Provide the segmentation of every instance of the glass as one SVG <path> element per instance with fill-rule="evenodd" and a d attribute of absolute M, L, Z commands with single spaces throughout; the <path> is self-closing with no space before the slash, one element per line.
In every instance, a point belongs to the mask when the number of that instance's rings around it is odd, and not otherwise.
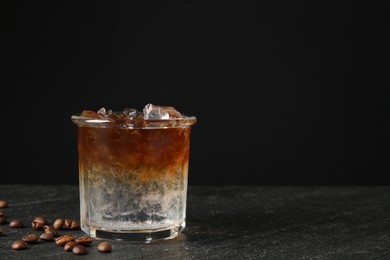
<path fill-rule="evenodd" d="M 188 172 L 191 126 L 195 124 L 196 118 L 192 116 L 168 119 L 140 120 L 127 120 L 114 122 L 106 118 L 95 118 L 87 117 L 82 114 L 72 115 L 72 120 L 78 127 L 78 141 L 80 200 L 80 217 L 81 229 L 90 236 L 99 239 L 106 239 L 123 240 L 148 243 L 155 240 L 170 239 L 176 237 L 185 227 Z"/>

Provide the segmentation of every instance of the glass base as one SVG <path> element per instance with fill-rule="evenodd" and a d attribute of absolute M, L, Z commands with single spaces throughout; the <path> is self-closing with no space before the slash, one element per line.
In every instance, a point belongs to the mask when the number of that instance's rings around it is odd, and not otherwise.
<path fill-rule="evenodd" d="M 94 227 L 86 224 L 82 224 L 81 228 L 85 233 L 94 238 L 100 240 L 116 240 L 132 242 L 137 243 L 148 243 L 156 241 L 171 239 L 177 237 L 180 232 L 185 228 L 186 222 L 184 221 L 179 225 L 174 227 L 166 228 L 168 229 L 148 230 L 131 231 L 125 230 L 121 231 L 113 230 L 107 230 L 99 228 Z"/>

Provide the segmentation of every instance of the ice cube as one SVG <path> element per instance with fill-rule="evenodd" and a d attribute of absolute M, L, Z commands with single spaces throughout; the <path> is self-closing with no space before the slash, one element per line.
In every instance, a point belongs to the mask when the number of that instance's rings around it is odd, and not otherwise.
<path fill-rule="evenodd" d="M 179 118 L 183 116 L 171 106 L 162 106 L 154 105 L 149 103 L 144 107 L 143 111 L 144 117 L 146 120 L 151 119 L 162 119 Z"/>
<path fill-rule="evenodd" d="M 148 120 L 149 119 L 165 119 L 169 118 L 169 114 L 165 113 L 166 114 L 163 114 L 160 107 L 158 106 L 153 105 L 149 103 L 149 104 L 146 105 L 143 110 L 144 118 L 144 119 Z"/>
<path fill-rule="evenodd" d="M 131 108 L 126 108 L 123 110 L 123 114 L 129 118 L 129 119 L 133 119 L 137 118 L 141 116 L 141 114 L 137 109 Z"/>
<path fill-rule="evenodd" d="M 183 117 L 180 112 L 177 111 L 174 107 L 170 106 L 160 106 L 161 110 L 165 112 L 166 113 L 168 113 L 170 119 L 171 118 L 179 118 Z"/>
<path fill-rule="evenodd" d="M 105 116 L 106 116 L 107 112 L 106 114 L 106 109 L 103 107 L 99 109 L 97 113 L 100 115 Z"/>

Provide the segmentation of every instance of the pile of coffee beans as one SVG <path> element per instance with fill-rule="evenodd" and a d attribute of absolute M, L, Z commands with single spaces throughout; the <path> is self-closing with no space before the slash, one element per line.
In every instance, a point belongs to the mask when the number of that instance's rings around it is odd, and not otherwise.
<path fill-rule="evenodd" d="M 89 236 L 84 236 L 76 237 L 69 233 L 65 234 L 61 234 L 58 232 L 69 232 L 80 229 L 80 225 L 77 220 L 69 218 L 59 218 L 54 221 L 52 225 L 50 223 L 44 216 L 38 216 L 31 220 L 31 229 L 37 231 L 41 231 L 40 235 L 33 233 L 26 232 L 19 240 L 14 241 L 11 245 L 11 250 L 25 250 L 41 241 L 44 242 L 55 242 L 56 245 L 63 247 L 65 252 L 71 252 L 75 255 L 84 255 L 88 253 L 87 247 L 90 247 L 94 240 Z M 1 209 L 8 208 L 8 201 L 0 199 L 0 225 L 4 225 L 8 223 L 6 212 Z M 112 248 L 108 242 L 100 242 L 97 246 L 98 252 L 105 253 L 111 252 Z M 19 219 L 16 218 L 9 221 L 9 228 L 26 228 L 26 225 Z M 4 230 L 0 228 L 0 237 L 4 234 Z"/>

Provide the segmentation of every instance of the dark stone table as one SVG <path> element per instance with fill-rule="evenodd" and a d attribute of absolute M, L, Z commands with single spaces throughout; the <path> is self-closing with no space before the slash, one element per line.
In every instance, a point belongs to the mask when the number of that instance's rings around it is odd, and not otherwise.
<path fill-rule="evenodd" d="M 0 185 L 0 198 L 9 201 L 9 207 L 1 210 L 6 212 L 9 221 L 13 219 L 21 219 L 28 227 L 14 230 L 7 225 L 0 225 L 3 230 L 0 240 L 0 259 L 68 259 L 80 257 L 84 259 L 344 259 L 390 259 L 390 187 L 383 186 L 369 187 L 312 187 L 261 186 L 211 187 L 189 187 L 187 209 L 187 227 L 177 239 L 146 244 L 135 244 L 117 241 L 112 242 L 113 251 L 107 254 L 99 253 L 96 248 L 98 241 L 93 242 L 86 255 L 80 256 L 67 252 L 53 242 L 40 242 L 23 251 L 15 251 L 11 249 L 12 242 L 21 238 L 26 233 L 41 233 L 32 229 L 30 223 L 35 216 L 43 215 L 50 221 L 60 218 L 72 218 L 79 219 L 79 195 L 77 186 L 46 186 Z M 79 236 L 84 235 L 81 230 L 64 232 Z"/>

